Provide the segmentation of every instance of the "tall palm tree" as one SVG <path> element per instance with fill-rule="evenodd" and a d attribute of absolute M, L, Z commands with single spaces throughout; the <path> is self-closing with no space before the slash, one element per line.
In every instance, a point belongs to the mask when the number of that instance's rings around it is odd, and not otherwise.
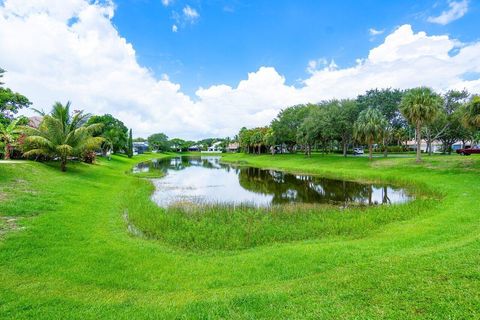
<path fill-rule="evenodd" d="M 416 147 L 417 154 L 416 158 L 417 162 L 421 162 L 421 130 L 424 125 L 432 122 L 440 111 L 442 103 L 442 98 L 431 89 L 427 87 L 419 87 L 408 90 L 403 97 L 400 104 L 400 111 L 410 124 L 415 127 L 416 132 L 417 148 Z"/>
<path fill-rule="evenodd" d="M 469 128 L 474 129 L 480 128 L 480 95 L 476 95 L 472 97 L 472 98 L 467 104 L 465 110 L 465 112 L 463 118 L 463 122 L 465 126 L 465 127 Z"/>
<path fill-rule="evenodd" d="M 10 159 L 11 152 L 13 145 L 21 133 L 20 126 L 19 128 L 18 123 L 20 119 L 15 119 L 17 120 L 13 120 L 10 124 L 6 125 L 0 122 L 0 141 L 3 142 L 4 146 L 4 157 L 5 161 Z"/>
<path fill-rule="evenodd" d="M 102 142 L 104 138 L 91 136 L 102 127 L 102 124 L 92 124 L 87 126 L 86 123 L 90 115 L 82 113 L 84 111 L 74 111 L 71 115 L 70 110 L 70 101 L 64 106 L 58 102 L 54 104 L 52 111 L 48 114 L 41 112 L 43 119 L 38 128 L 26 127 L 25 130 L 27 136 L 25 140 L 26 147 L 26 151 L 23 156 L 41 155 L 59 158 L 61 163 L 61 170 L 66 172 L 66 166 L 68 157 L 75 155 L 79 156 L 87 150 L 92 150 L 98 147 Z"/>
<path fill-rule="evenodd" d="M 377 109 L 373 108 L 368 108 L 360 113 L 358 118 L 354 126 L 354 137 L 358 140 L 367 143 L 369 147 L 369 159 L 372 160 L 373 148 L 373 144 L 377 141 L 381 140 L 386 127 L 388 123 L 384 116 Z"/>

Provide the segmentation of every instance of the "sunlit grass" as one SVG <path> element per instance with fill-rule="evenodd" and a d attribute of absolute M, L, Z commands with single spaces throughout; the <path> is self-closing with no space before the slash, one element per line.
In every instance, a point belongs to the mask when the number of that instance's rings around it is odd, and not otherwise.
<path fill-rule="evenodd" d="M 480 167 L 480 157 L 426 157 L 423 163 L 417 165 L 413 159 L 377 159 L 370 163 L 365 159 L 321 155 L 249 156 L 227 155 L 225 161 L 238 161 L 252 165 L 354 180 L 379 181 L 408 186 L 425 196 L 405 205 L 342 210 L 331 208 L 302 209 L 300 213 L 248 211 L 238 214 L 228 214 L 217 208 L 201 214 L 178 212 L 161 221 L 157 215 L 170 216 L 149 200 L 153 187 L 147 180 L 129 174 L 135 162 L 163 155 L 148 155 L 131 159 L 116 157 L 93 166 L 79 163 L 70 165 L 67 173 L 60 172 L 56 164 L 26 163 L 0 166 L 0 190 L 4 195 L 0 203 L 0 216 L 17 216 L 23 229 L 6 234 L 0 241 L 0 319 L 187 319 L 238 318 L 425 319 L 468 319 L 476 317 L 480 303 L 480 232 L 478 203 Z M 135 223 L 150 221 L 164 228 L 166 235 L 154 234 L 144 238 L 129 234 L 124 216 L 125 211 Z"/>

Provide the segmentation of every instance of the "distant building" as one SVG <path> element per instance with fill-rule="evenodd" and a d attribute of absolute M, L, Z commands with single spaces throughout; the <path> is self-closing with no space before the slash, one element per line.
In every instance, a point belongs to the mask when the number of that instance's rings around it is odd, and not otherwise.
<path fill-rule="evenodd" d="M 432 144 L 432 152 L 436 153 L 437 152 L 441 152 L 442 150 L 442 143 L 439 141 L 433 141 Z M 417 141 L 415 140 L 408 140 L 406 144 L 408 148 L 412 150 L 416 150 L 417 146 Z M 421 142 L 420 146 L 420 150 L 423 152 L 427 152 L 427 144 L 426 140 L 422 139 Z"/>
<path fill-rule="evenodd" d="M 435 153 L 443 152 L 443 146 L 441 141 L 435 140 L 436 141 L 432 141 L 432 152 Z M 462 141 L 456 141 L 452 146 L 452 150 L 454 151 L 465 147 L 466 146 L 470 146 L 473 144 L 469 141 L 465 141 L 465 146 Z M 408 140 L 406 144 L 408 148 L 412 150 L 416 150 L 417 146 L 417 144 L 416 140 Z M 427 141 L 423 139 L 422 138 L 420 146 L 420 150 L 423 152 L 427 152 Z"/>
<path fill-rule="evenodd" d="M 43 117 L 39 116 L 33 116 L 29 118 L 29 122 L 28 124 L 29 126 L 34 128 L 38 128 L 43 119 Z"/>
<path fill-rule="evenodd" d="M 147 151 L 148 151 L 149 147 L 149 146 L 148 142 L 133 142 L 133 150 L 134 154 L 142 154 Z"/>
<path fill-rule="evenodd" d="M 219 153 L 223 151 L 223 148 L 221 146 L 222 142 L 220 141 L 216 141 L 218 142 L 213 143 L 212 146 L 208 147 L 207 151 L 201 151 L 204 153 Z"/>
<path fill-rule="evenodd" d="M 189 147 L 188 150 L 188 151 L 193 152 L 197 152 L 201 151 L 201 150 L 203 147 L 203 145 L 193 145 Z"/>
<path fill-rule="evenodd" d="M 240 147 L 238 142 L 233 142 L 235 143 L 230 143 L 227 147 L 227 151 L 230 152 L 238 152 Z"/>

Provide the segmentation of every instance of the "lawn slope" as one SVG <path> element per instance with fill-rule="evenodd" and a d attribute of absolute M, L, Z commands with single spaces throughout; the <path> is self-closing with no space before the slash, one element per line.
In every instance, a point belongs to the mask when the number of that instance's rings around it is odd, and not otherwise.
<path fill-rule="evenodd" d="M 363 159 L 316 155 L 309 160 L 301 156 L 258 156 L 230 155 L 225 161 L 236 161 L 262 167 L 271 167 L 347 178 L 392 181 L 436 193 L 441 199 L 422 205 L 422 201 L 412 207 L 413 215 L 377 226 L 369 232 L 352 237 L 342 235 L 284 242 L 270 242 L 240 250 L 193 250 L 166 241 L 145 239 L 129 235 L 123 215 L 126 211 L 133 216 L 141 207 L 129 207 L 125 200 L 141 186 L 142 192 L 135 194 L 145 204 L 151 191 L 147 182 L 129 174 L 130 166 L 143 158 L 128 159 L 121 157 L 92 166 L 81 164 L 72 165 L 67 173 L 61 173 L 57 167 L 38 163 L 0 164 L 0 216 L 14 218 L 17 228 L 11 230 L 0 238 L 0 319 L 41 319 L 64 318 L 74 319 L 271 318 L 353 318 L 362 319 L 381 318 L 424 319 L 441 318 L 461 319 L 478 317 L 480 301 L 480 211 L 477 204 L 480 191 L 480 161 L 473 157 L 433 157 L 418 165 L 411 159 L 379 159 L 370 163 Z"/>

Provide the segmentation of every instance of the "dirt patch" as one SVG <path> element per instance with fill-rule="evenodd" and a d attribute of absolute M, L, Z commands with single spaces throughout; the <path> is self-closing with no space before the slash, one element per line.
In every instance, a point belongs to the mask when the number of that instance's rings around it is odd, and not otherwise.
<path fill-rule="evenodd" d="M 29 185 L 28 181 L 23 179 L 13 179 L 9 181 L 8 181 L 6 185 L 1 188 L 0 189 L 0 202 L 9 198 L 11 198 L 9 195 L 10 193 L 15 192 L 27 193 L 30 194 L 35 195 L 39 194 L 39 192 L 30 188 Z"/>
<path fill-rule="evenodd" d="M 18 218 L 14 217 L 0 217 L 0 240 L 8 233 L 23 230 L 21 229 L 25 229 L 19 225 L 18 222 Z"/>

